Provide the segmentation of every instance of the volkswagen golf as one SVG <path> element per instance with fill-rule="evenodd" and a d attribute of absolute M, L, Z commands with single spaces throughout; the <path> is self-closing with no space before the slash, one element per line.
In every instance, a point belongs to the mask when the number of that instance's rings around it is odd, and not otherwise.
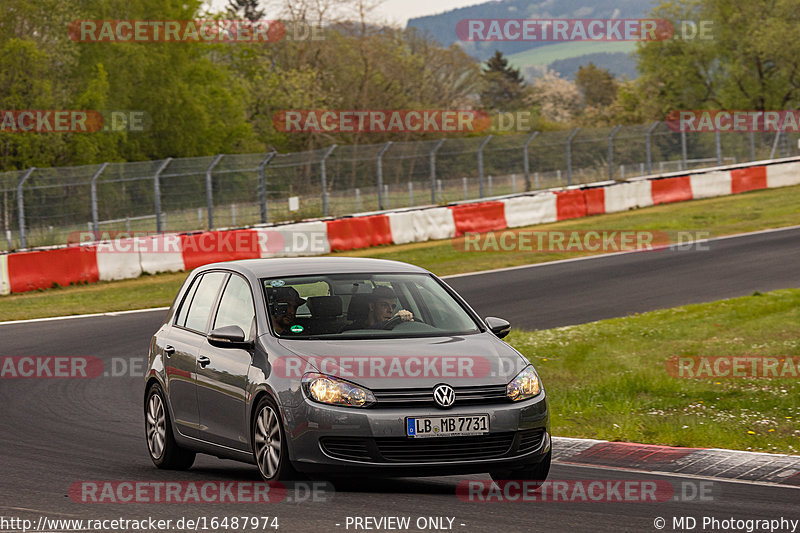
<path fill-rule="evenodd" d="M 286 480 L 302 473 L 357 473 L 402 476 L 490 473 L 495 480 L 545 480 L 550 469 L 551 445 L 545 389 L 535 368 L 517 351 L 501 339 L 510 332 L 509 322 L 495 317 L 481 318 L 450 286 L 427 270 L 401 262 L 355 258 L 286 258 L 245 260 L 205 265 L 191 272 L 150 344 L 144 403 L 146 441 L 152 461 L 161 469 L 189 469 L 198 452 L 255 464 L 265 480 Z"/>

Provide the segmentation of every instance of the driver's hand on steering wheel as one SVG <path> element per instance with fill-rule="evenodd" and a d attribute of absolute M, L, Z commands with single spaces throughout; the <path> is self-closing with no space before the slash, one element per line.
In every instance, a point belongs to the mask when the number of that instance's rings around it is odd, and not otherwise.
<path fill-rule="evenodd" d="M 415 320 L 414 319 L 413 314 L 409 311 L 404 309 L 400 309 L 394 316 L 393 318 L 396 317 L 400 318 L 403 322 L 407 322 Z"/>

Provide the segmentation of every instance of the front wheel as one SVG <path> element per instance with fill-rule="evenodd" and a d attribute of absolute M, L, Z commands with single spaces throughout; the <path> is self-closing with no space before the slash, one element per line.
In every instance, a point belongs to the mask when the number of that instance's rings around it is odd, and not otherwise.
<path fill-rule="evenodd" d="M 552 451 L 548 451 L 541 462 L 520 470 L 509 470 L 490 472 L 492 478 L 502 489 L 506 481 L 523 481 L 532 482 L 533 487 L 540 487 L 546 480 L 550 471 Z"/>
<path fill-rule="evenodd" d="M 165 469 L 184 470 L 190 468 L 195 460 L 196 454 L 178 446 L 175 440 L 164 395 L 160 385 L 154 384 L 149 388 L 145 401 L 145 424 L 147 444 L 151 459 L 158 468 Z"/>
<path fill-rule="evenodd" d="M 277 406 L 266 396 L 258 403 L 253 420 L 252 434 L 253 438 L 253 450 L 255 459 L 263 479 L 267 481 L 288 480 L 295 478 L 297 474 L 290 462 L 287 450 L 288 448 L 286 435 L 283 430 L 279 412 Z"/>

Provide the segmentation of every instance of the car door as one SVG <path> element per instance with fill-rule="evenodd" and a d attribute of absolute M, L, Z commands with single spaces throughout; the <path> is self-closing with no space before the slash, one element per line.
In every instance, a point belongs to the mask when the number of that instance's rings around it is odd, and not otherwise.
<path fill-rule="evenodd" d="M 206 341 L 200 345 L 197 374 L 197 385 L 201 438 L 219 445 L 244 450 L 249 448 L 246 409 L 247 380 L 252 356 L 250 351 L 239 348 L 223 348 L 212 346 Z M 234 273 L 230 277 L 220 299 L 217 311 L 212 320 L 211 330 L 227 326 L 239 326 L 245 334 L 246 340 L 252 340 L 256 337 L 255 324 L 255 307 L 249 282 L 243 277 Z"/>
<path fill-rule="evenodd" d="M 174 420 L 178 430 L 185 435 L 197 437 L 200 432 L 200 427 L 197 392 L 197 359 L 201 344 L 205 342 L 205 338 L 211 313 L 217 300 L 222 285 L 228 274 L 221 272 L 210 272 L 198 276 L 194 281 L 184 300 L 165 341 L 165 365 L 168 394 Z"/>

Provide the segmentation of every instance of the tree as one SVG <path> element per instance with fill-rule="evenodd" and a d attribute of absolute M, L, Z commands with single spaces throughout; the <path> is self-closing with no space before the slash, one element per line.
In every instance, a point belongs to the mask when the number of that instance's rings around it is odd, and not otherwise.
<path fill-rule="evenodd" d="M 265 16 L 265 12 L 263 9 L 259 9 L 259 0 L 228 0 L 228 10 L 235 15 L 240 15 L 245 19 L 251 22 L 255 22 L 261 20 Z"/>
<path fill-rule="evenodd" d="M 707 108 L 767 110 L 796 108 L 800 103 L 800 40 L 795 38 L 800 21 L 796 0 L 755 1 L 751 0 L 672 0 L 661 2 L 651 13 L 651 17 L 671 20 L 676 34 L 671 40 L 639 43 L 637 52 L 641 83 L 656 100 L 663 116 L 672 110 Z M 705 22 L 706 36 L 700 31 L 704 27 L 681 24 L 687 20 Z M 696 34 L 692 39 L 684 38 L 684 28 L 687 35 Z"/>
<path fill-rule="evenodd" d="M 604 107 L 613 103 L 616 97 L 617 89 L 617 84 L 613 74 L 607 70 L 596 66 L 591 62 L 585 66 L 580 66 L 576 74 L 575 83 L 583 95 L 586 106 L 591 107 Z"/>
<path fill-rule="evenodd" d="M 481 102 L 486 109 L 506 111 L 523 107 L 523 97 L 525 93 L 525 83 L 519 69 L 511 67 L 501 51 L 496 51 L 494 55 L 486 61 L 486 66 L 483 71 L 483 76 L 485 83 L 485 87 L 481 94 Z"/>
<path fill-rule="evenodd" d="M 581 105 L 581 95 L 575 84 L 562 78 L 556 72 L 548 71 L 535 80 L 533 96 L 534 101 L 539 107 L 543 120 L 563 124 L 571 123 L 579 113 Z"/>

